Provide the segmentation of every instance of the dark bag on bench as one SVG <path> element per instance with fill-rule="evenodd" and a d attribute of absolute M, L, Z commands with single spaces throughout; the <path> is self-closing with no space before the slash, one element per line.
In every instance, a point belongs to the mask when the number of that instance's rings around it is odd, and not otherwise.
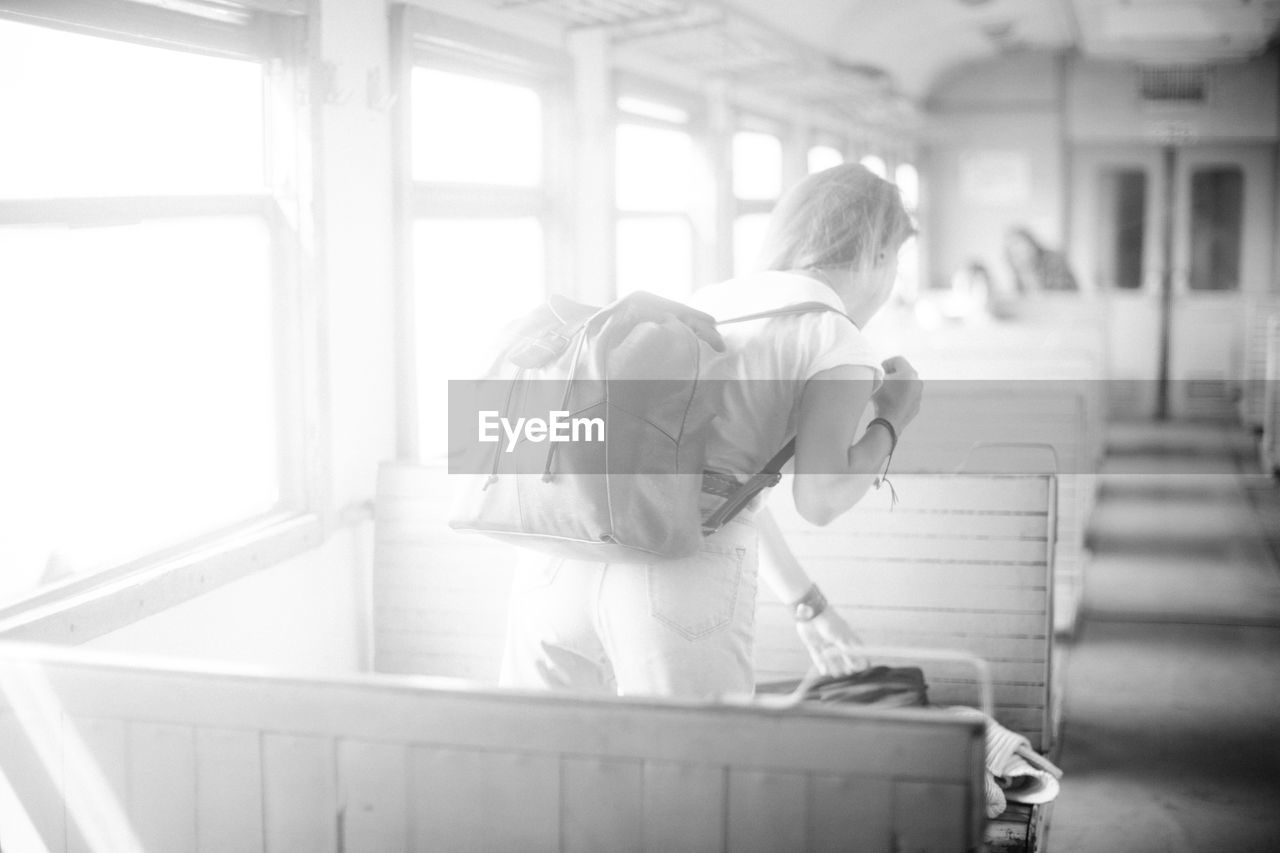
<path fill-rule="evenodd" d="M 826 676 L 813 681 L 804 692 L 803 701 L 833 702 L 875 707 L 916 707 L 928 705 L 927 687 L 922 670 L 917 667 L 900 667 L 874 666 L 866 670 L 841 676 Z M 803 678 L 783 681 L 760 683 L 756 688 L 756 694 L 792 694 L 803 684 Z"/>

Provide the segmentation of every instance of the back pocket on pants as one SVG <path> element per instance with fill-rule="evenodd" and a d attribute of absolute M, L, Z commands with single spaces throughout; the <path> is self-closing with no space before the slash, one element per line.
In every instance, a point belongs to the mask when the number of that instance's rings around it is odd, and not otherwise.
<path fill-rule="evenodd" d="M 698 639 L 732 622 L 740 590 L 745 547 L 704 543 L 702 550 L 690 557 L 647 565 L 647 581 L 651 615 L 689 639 Z"/>

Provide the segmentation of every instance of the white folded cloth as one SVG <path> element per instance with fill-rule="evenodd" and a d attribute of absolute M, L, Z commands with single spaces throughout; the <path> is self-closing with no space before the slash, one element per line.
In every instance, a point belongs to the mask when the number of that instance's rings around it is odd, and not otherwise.
<path fill-rule="evenodd" d="M 945 709 L 979 716 L 984 720 L 986 736 L 986 770 L 985 787 L 988 817 L 993 818 L 1004 812 L 1009 802 L 1037 804 L 1053 801 L 1059 792 L 1062 771 L 1042 756 L 1035 752 L 1027 738 L 1002 726 L 993 719 L 972 708 L 952 706 Z"/>

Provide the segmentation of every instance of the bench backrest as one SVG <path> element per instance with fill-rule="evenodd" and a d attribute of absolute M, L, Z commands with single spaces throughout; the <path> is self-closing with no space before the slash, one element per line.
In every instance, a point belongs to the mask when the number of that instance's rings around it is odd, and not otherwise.
<path fill-rule="evenodd" d="M 955 472 L 968 459 L 968 470 L 1013 473 L 1058 472 L 1058 487 L 1055 566 L 1055 632 L 1068 635 L 1075 626 L 1087 554 L 1085 544 L 1086 525 L 1095 503 L 1097 487 L 1096 466 L 1103 442 L 1101 427 L 1091 421 L 1088 397 L 1096 392 L 1097 382 L 1025 382 L 929 382 L 920 413 L 903 435 L 892 462 L 893 471 L 936 474 Z M 1033 448 L 997 447 L 975 450 L 979 444 L 1044 444 L 1053 447 L 1053 454 Z"/>
<path fill-rule="evenodd" d="M 793 512 L 788 479 L 775 488 L 769 502 L 797 556 L 871 644 L 963 649 L 991 661 L 998 719 L 1047 749 L 1052 737 L 1053 560 L 1057 513 L 1057 478 L 1051 475 L 902 476 L 892 477 L 903 502 L 890 512 L 887 489 L 871 493 L 852 511 L 823 529 L 806 524 Z M 483 537 L 454 534 L 442 524 L 448 499 L 447 476 L 420 466 L 388 464 L 381 471 L 375 545 L 375 663 L 378 671 L 455 676 L 493 683 L 499 670 L 514 551 Z M 785 609 L 767 596 L 759 597 L 755 656 L 759 681 L 799 676 L 808 661 Z M 976 705 L 977 694 L 967 669 L 929 666 L 933 697 L 940 702 Z"/>
<path fill-rule="evenodd" d="M 983 737 L 981 721 L 929 711 L 787 710 L 477 690 L 423 679 L 374 678 L 320 680 L 142 666 L 0 647 L 0 767 L 48 850 L 171 853 L 226 851 L 390 853 L 394 851 L 673 851 L 969 851 L 981 842 Z"/>
<path fill-rule="evenodd" d="M 1280 314 L 1271 316 L 1268 325 L 1263 416 L 1262 457 L 1264 472 L 1268 474 L 1280 475 Z"/>
<path fill-rule="evenodd" d="M 1266 384 L 1268 356 L 1268 326 L 1271 318 L 1280 314 L 1280 297 L 1269 294 L 1250 294 L 1244 298 L 1242 307 L 1244 315 L 1242 322 L 1244 332 L 1242 386 L 1239 407 L 1242 422 L 1248 428 L 1255 429 L 1264 427 L 1266 399 Z"/>
<path fill-rule="evenodd" d="M 795 555 L 868 644 L 959 649 L 986 659 L 991 665 L 997 719 L 1047 749 L 1053 736 L 1052 562 L 1055 519 L 1055 478 L 1051 475 L 902 475 L 892 478 L 901 502 L 891 510 L 887 489 L 870 492 L 854 509 L 821 529 L 803 521 L 781 494 L 770 505 Z M 809 662 L 785 606 L 761 599 L 757 622 L 756 657 L 759 680 L 775 679 L 804 670 Z M 970 670 L 951 666 L 925 665 L 933 702 L 976 705 L 976 690 Z"/>

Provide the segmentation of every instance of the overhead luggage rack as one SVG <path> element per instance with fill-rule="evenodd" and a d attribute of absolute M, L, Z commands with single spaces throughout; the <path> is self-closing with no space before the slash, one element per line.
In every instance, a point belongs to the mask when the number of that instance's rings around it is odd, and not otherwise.
<path fill-rule="evenodd" d="M 491 0 L 491 4 L 498 9 L 517 9 L 533 11 L 576 27 L 612 27 L 644 21 L 662 21 L 681 17 L 690 11 L 693 4 L 685 0 Z"/>
<path fill-rule="evenodd" d="M 725 78 L 741 86 L 859 121 L 905 128 L 919 125 L 918 110 L 909 100 L 894 91 L 889 77 L 877 69 L 845 66 L 807 48 L 768 25 L 713 0 L 489 0 L 497 9 L 526 11 L 561 21 L 572 29 L 606 29 L 612 43 L 634 49 L 661 61 L 714 77 Z"/>

